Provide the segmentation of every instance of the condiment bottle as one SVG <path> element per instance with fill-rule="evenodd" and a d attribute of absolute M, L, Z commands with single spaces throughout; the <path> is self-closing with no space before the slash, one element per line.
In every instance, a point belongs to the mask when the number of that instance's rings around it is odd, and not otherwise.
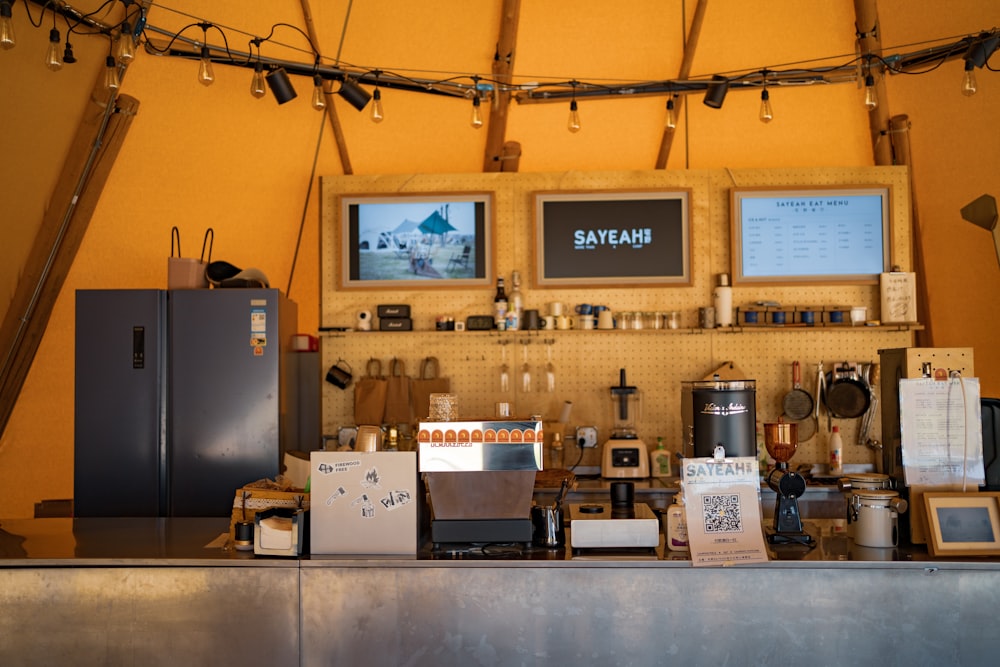
<path fill-rule="evenodd" d="M 667 517 L 667 533 L 665 537 L 665 544 L 668 549 L 674 551 L 689 551 L 688 534 L 685 512 L 685 507 L 681 491 L 674 494 L 673 503 L 668 509 L 666 513 Z"/>
<path fill-rule="evenodd" d="M 843 473 L 843 468 L 842 451 L 843 447 L 841 435 L 839 431 L 839 426 L 833 426 L 831 435 L 829 440 L 830 472 L 831 475 L 838 475 Z"/>
<path fill-rule="evenodd" d="M 512 289 L 508 297 L 508 315 L 513 313 L 514 329 L 521 328 L 523 321 L 523 298 L 520 289 L 521 281 L 520 272 L 516 270 L 512 272 Z M 508 317 L 508 329 L 511 329 L 510 323 L 511 319 Z"/>
<path fill-rule="evenodd" d="M 671 459 L 670 452 L 664 448 L 663 437 L 657 437 L 657 449 L 650 451 L 650 475 L 653 477 L 668 477 L 672 475 L 671 466 Z"/>
<path fill-rule="evenodd" d="M 716 321 L 714 326 L 721 327 L 727 327 L 732 325 L 733 319 L 732 296 L 732 289 L 730 285 L 729 276 L 726 272 L 717 275 L 717 284 L 714 289 L 713 294 Z"/>
<path fill-rule="evenodd" d="M 504 279 L 498 276 L 493 308 L 495 328 L 502 329 L 506 327 L 506 315 L 508 307 L 508 300 L 505 290 Z"/>

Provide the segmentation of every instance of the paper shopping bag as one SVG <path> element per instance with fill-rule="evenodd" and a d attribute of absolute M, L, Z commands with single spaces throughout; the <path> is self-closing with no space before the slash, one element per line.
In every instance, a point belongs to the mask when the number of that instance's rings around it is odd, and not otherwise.
<path fill-rule="evenodd" d="M 439 363 L 437 357 L 426 357 L 421 363 L 419 376 L 412 379 L 410 390 L 414 417 L 418 420 L 423 420 L 429 417 L 430 394 L 435 393 L 450 393 L 450 378 L 439 377 Z"/>
<path fill-rule="evenodd" d="M 387 385 L 386 379 L 382 375 L 381 361 L 372 357 L 367 363 L 366 374 L 355 382 L 355 425 L 382 425 L 385 411 Z"/>
<path fill-rule="evenodd" d="M 411 385 L 411 379 L 406 375 L 404 362 L 394 356 L 390 364 L 390 370 L 387 380 L 387 386 L 384 421 L 390 424 L 410 423 L 412 419 L 411 395 L 410 391 Z"/>

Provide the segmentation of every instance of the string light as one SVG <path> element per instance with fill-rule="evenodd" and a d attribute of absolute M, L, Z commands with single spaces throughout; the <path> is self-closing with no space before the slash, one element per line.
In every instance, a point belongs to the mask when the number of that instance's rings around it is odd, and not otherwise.
<path fill-rule="evenodd" d="M 964 72 L 961 89 L 962 94 L 966 96 L 973 96 L 977 91 L 977 82 L 974 70 L 974 63 L 970 60 L 965 60 Z"/>
<path fill-rule="evenodd" d="M 134 42 L 130 25 L 128 21 L 124 21 L 121 26 L 121 30 L 116 42 L 116 55 L 118 62 L 124 65 L 130 64 L 134 59 L 135 55 L 134 46 Z"/>
<path fill-rule="evenodd" d="M 120 80 L 116 58 L 109 54 L 106 58 L 106 64 L 103 79 L 104 88 L 109 92 L 113 92 L 118 90 L 120 86 Z"/>
<path fill-rule="evenodd" d="M 253 97 L 259 99 L 264 97 L 266 93 L 266 84 L 263 71 L 264 69 L 263 63 L 258 59 L 255 65 L 250 87 L 250 92 Z"/>
<path fill-rule="evenodd" d="M 481 101 L 479 95 L 475 94 L 472 101 L 472 112 L 470 124 L 474 129 L 478 129 L 482 127 L 484 123 L 481 111 Z"/>
<path fill-rule="evenodd" d="M 202 85 L 209 86 L 214 82 L 214 69 L 211 61 L 207 44 L 207 30 L 210 24 L 204 23 L 199 24 L 203 31 L 204 39 L 200 49 L 200 58 L 198 74 L 198 80 Z"/>
<path fill-rule="evenodd" d="M 865 91 L 864 104 L 868 111 L 872 111 L 877 108 L 878 104 L 877 92 L 876 92 L 874 80 L 874 76 L 869 72 L 865 78 Z"/>
<path fill-rule="evenodd" d="M 770 123 L 773 119 L 773 112 L 770 101 L 768 88 L 764 87 L 761 93 L 761 102 L 759 116 L 760 121 L 764 123 Z"/>
<path fill-rule="evenodd" d="M 373 92 L 373 102 L 370 116 L 373 123 L 379 123 L 384 120 L 384 116 L 381 98 L 381 90 L 376 86 Z"/>
<path fill-rule="evenodd" d="M 323 88 L 323 81 L 322 77 L 318 75 L 314 75 L 313 78 L 314 87 L 312 96 L 311 105 L 316 110 L 321 111 L 326 108 L 326 103 Z"/>
<path fill-rule="evenodd" d="M 576 97 L 576 86 L 578 82 L 572 80 L 571 84 L 573 88 L 573 96 L 570 105 L 570 111 L 567 124 L 567 129 L 572 133 L 578 132 L 581 128 L 581 124 Z"/>
<path fill-rule="evenodd" d="M 0 48 L 7 50 L 11 49 L 16 45 L 16 41 L 12 18 L 12 9 L 10 0 L 2 0 L 0 3 Z"/>
<path fill-rule="evenodd" d="M 674 95 L 671 94 L 668 98 L 666 105 L 666 128 L 673 130 L 677 128 L 677 117 L 674 100 Z"/>
<path fill-rule="evenodd" d="M 60 56 L 60 45 L 61 39 L 59 30 L 55 28 L 50 29 L 49 44 L 44 61 L 47 68 L 53 71 L 58 71 L 63 67 L 63 62 Z"/>

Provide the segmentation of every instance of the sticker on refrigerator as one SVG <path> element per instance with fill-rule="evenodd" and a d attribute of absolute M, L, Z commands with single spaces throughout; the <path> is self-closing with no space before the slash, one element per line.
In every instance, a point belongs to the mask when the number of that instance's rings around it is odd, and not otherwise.
<path fill-rule="evenodd" d="M 375 506 L 367 494 L 364 494 L 352 501 L 351 506 L 352 508 L 360 504 L 361 516 L 365 519 L 374 517 L 375 513 Z"/>
<path fill-rule="evenodd" d="M 412 498 L 410 491 L 406 489 L 391 491 L 386 497 L 380 499 L 380 502 L 385 509 L 389 511 L 392 511 L 411 502 Z"/>
<path fill-rule="evenodd" d="M 267 323 L 267 316 L 266 309 L 262 308 L 251 308 L 250 315 L 250 335 L 251 347 L 260 348 L 267 346 L 267 337 L 266 333 Z"/>

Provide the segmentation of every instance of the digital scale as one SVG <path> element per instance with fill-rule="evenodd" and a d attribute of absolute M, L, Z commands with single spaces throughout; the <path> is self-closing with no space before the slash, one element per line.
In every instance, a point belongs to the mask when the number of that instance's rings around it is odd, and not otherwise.
<path fill-rule="evenodd" d="M 659 520 L 646 503 L 634 503 L 629 509 L 619 510 L 609 503 L 569 504 L 570 534 L 570 544 L 573 549 L 590 548 L 656 548 L 659 543 Z"/>

